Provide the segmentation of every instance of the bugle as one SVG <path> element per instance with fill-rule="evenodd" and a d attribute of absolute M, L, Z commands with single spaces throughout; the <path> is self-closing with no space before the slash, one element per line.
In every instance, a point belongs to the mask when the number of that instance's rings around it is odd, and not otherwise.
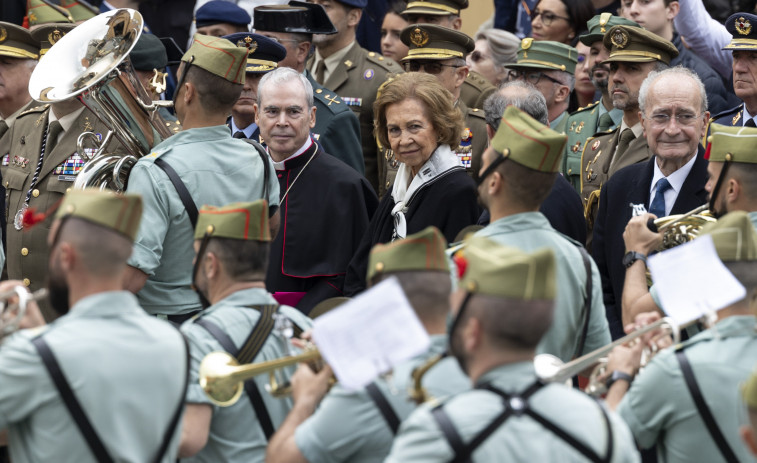
<path fill-rule="evenodd" d="M 718 221 L 707 209 L 708 205 L 702 205 L 684 214 L 673 215 L 649 220 L 647 225 L 650 230 L 664 234 L 662 242 L 658 250 L 662 251 L 690 241 L 697 237 L 704 225 Z"/>
<path fill-rule="evenodd" d="M 420 405 L 426 402 L 435 399 L 428 392 L 422 383 L 423 376 L 439 362 L 447 356 L 447 351 L 433 356 L 424 363 L 417 367 L 412 372 L 412 386 L 408 393 L 410 399 Z"/>
<path fill-rule="evenodd" d="M 47 296 L 48 292 L 43 288 L 30 294 L 24 286 L 18 285 L 0 294 L 0 339 L 17 331 L 21 322 L 27 311 L 28 303 L 32 301 L 37 301 Z M 10 304 L 10 300 L 15 297 L 19 300 Z"/>

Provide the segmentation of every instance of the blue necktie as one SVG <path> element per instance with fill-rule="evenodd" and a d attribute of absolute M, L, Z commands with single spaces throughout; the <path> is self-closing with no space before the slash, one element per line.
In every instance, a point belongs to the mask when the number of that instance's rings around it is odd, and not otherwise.
<path fill-rule="evenodd" d="M 656 192 L 654 197 L 650 206 L 649 212 L 653 214 L 659 218 L 666 215 L 665 211 L 666 211 L 665 203 L 664 194 L 667 190 L 671 188 L 669 181 L 665 178 L 661 178 L 658 182 L 656 186 Z"/>

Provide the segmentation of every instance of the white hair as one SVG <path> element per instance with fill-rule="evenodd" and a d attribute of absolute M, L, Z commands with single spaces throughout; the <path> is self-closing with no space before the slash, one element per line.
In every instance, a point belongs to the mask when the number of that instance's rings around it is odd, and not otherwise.
<path fill-rule="evenodd" d="M 263 89 L 269 85 L 273 85 L 276 86 L 298 79 L 305 91 L 307 103 L 309 107 L 314 107 L 313 87 L 305 76 L 292 68 L 282 67 L 283 68 L 278 68 L 264 75 L 259 82 L 257 92 L 258 105 L 262 107 L 262 97 Z"/>

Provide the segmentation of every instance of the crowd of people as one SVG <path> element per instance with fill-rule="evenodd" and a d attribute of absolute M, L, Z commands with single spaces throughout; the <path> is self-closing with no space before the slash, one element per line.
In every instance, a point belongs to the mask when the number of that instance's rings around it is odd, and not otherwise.
<path fill-rule="evenodd" d="M 701 0 L 495 0 L 495 13 L 472 37 L 461 31 L 468 0 L 197 1 L 190 40 L 157 37 L 164 25 L 138 12 L 139 1 L 28 0 L 22 21 L 0 23 L 0 145 L 2 265 L 0 332 L 0 461 L 250 462 L 567 461 L 637 462 L 752 461 L 757 460 L 757 38 L 757 17 L 746 4 L 725 18 Z M 229 402 L 218 398 L 204 361 L 222 351 L 244 365 L 290 357 L 312 347 L 317 318 L 369 290 L 379 305 L 386 280 L 395 280 L 430 340 L 428 348 L 357 389 L 348 388 L 324 361 L 284 366 L 274 376 L 286 387 L 273 389 L 266 374 L 247 379 Z M 711 241 L 715 257 L 743 292 L 714 308 L 687 287 L 696 310 L 706 305 L 708 317 L 686 328 L 678 344 L 663 328 L 639 332 L 669 314 L 671 288 L 649 279 L 650 257 L 689 239 Z M 547 355 L 557 364 L 608 357 L 602 371 L 588 379 L 591 369 L 572 372 L 572 386 L 536 366 Z M 692 231 L 664 225 L 661 219 L 679 214 L 698 222 Z M 599 400 L 582 391 L 588 380 Z M 715 272 L 703 264 L 687 271 Z"/>

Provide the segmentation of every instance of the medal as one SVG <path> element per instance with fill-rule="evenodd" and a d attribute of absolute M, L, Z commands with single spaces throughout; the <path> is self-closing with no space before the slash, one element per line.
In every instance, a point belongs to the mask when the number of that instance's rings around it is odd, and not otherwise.
<path fill-rule="evenodd" d="M 23 229 L 23 219 L 26 209 L 27 211 L 28 205 L 24 204 L 21 209 L 17 212 L 14 218 L 14 225 L 15 229 L 19 231 Z"/>

